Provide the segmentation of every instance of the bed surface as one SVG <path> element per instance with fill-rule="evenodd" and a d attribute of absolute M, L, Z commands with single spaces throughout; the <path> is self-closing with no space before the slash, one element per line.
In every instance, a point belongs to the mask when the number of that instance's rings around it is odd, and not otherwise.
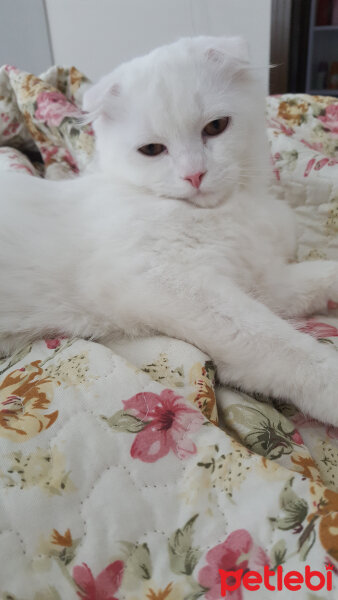
<path fill-rule="evenodd" d="M 294 407 L 215 385 L 214 368 L 208 356 L 189 344 L 162 336 L 103 345 L 83 340 L 52 339 L 36 342 L 0 363 L 0 598 L 8 600 L 189 600 L 221 598 L 218 569 L 263 571 L 263 566 L 304 572 L 305 565 L 326 575 L 329 569 L 336 591 L 338 579 L 338 429 L 305 418 Z M 272 191 L 293 206 L 299 222 L 299 259 L 338 258 L 338 186 L 337 163 L 338 103 L 331 98 L 290 95 L 267 98 L 268 131 L 275 174 Z M 89 81 L 75 69 L 53 68 L 39 78 L 6 66 L 0 72 L 0 170 L 18 170 L 52 179 L 76 175 L 83 170 L 93 152 L 94 138 L 90 126 L 80 127 L 74 118 L 80 113 L 82 94 Z M 338 319 L 333 313 L 304 321 L 304 329 L 324 343 L 338 345 Z M 270 599 L 272 594 L 262 586 L 256 593 L 242 587 L 228 596 L 233 600 Z M 297 593 L 298 600 L 335 599 L 337 591 L 310 592 L 304 585 Z M 277 597 L 290 599 L 290 591 L 284 587 Z M 158 426 L 165 419 L 166 430 Z"/>

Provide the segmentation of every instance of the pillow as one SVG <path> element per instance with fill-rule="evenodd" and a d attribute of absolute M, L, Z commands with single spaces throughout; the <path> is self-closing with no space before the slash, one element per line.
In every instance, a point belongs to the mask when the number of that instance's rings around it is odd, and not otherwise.
<path fill-rule="evenodd" d="M 272 96 L 267 99 L 267 114 L 268 132 L 275 177 L 272 190 L 280 198 L 285 199 L 296 212 L 299 228 L 299 237 L 298 260 L 304 260 L 322 258 L 338 259 L 338 157 L 338 100 L 332 97 L 312 96 L 305 94 L 286 94 L 279 96 Z"/>

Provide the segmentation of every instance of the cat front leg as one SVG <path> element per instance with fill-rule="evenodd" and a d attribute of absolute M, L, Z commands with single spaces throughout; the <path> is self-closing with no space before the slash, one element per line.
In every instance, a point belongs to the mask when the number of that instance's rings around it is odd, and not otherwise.
<path fill-rule="evenodd" d="M 147 297 L 138 295 L 140 313 L 139 318 L 151 329 L 190 342 L 209 354 L 216 364 L 219 378 L 221 382 L 238 386 L 249 392 L 256 392 L 293 402 L 300 410 L 319 420 L 338 425 L 338 354 L 334 349 L 321 344 L 309 336 L 298 331 L 264 305 L 248 296 L 228 280 L 209 281 L 209 285 L 189 285 L 188 277 L 184 282 L 177 282 L 175 288 L 170 292 L 162 286 Z"/>
<path fill-rule="evenodd" d="M 267 305 L 274 311 L 285 318 L 302 317 L 316 313 L 326 313 L 328 308 L 328 302 L 331 301 L 338 304 L 338 262 L 333 261 L 317 260 L 290 264 L 286 265 L 268 278 L 263 288 L 263 295 L 266 300 Z"/>

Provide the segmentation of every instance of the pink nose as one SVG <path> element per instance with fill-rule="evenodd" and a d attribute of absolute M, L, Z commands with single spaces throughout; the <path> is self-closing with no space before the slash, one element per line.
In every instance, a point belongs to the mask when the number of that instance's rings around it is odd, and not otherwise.
<path fill-rule="evenodd" d="M 200 187 L 202 179 L 205 174 L 205 172 L 199 172 L 189 175 L 187 175 L 184 179 L 190 182 L 193 187 L 197 189 Z"/>

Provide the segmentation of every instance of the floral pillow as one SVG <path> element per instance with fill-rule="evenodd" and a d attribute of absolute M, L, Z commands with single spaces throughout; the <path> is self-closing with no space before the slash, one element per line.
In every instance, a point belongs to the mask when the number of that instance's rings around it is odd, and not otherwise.
<path fill-rule="evenodd" d="M 312 96 L 305 94 L 287 94 L 280 96 L 272 96 L 267 99 L 267 114 L 268 132 L 275 177 L 273 188 L 275 194 L 289 203 L 294 209 L 298 218 L 299 232 L 298 258 L 301 260 L 323 258 L 338 259 L 338 100 L 332 97 Z"/>
<path fill-rule="evenodd" d="M 40 163 L 39 170 L 43 177 L 55 179 L 74 176 L 84 169 L 93 152 L 94 142 L 92 127 L 81 125 L 78 120 L 81 115 L 81 108 L 82 95 L 89 83 L 88 79 L 73 67 L 69 69 L 54 67 L 40 78 L 6 65 L 0 71 L 0 144 L 20 149 L 32 159 Z"/>

